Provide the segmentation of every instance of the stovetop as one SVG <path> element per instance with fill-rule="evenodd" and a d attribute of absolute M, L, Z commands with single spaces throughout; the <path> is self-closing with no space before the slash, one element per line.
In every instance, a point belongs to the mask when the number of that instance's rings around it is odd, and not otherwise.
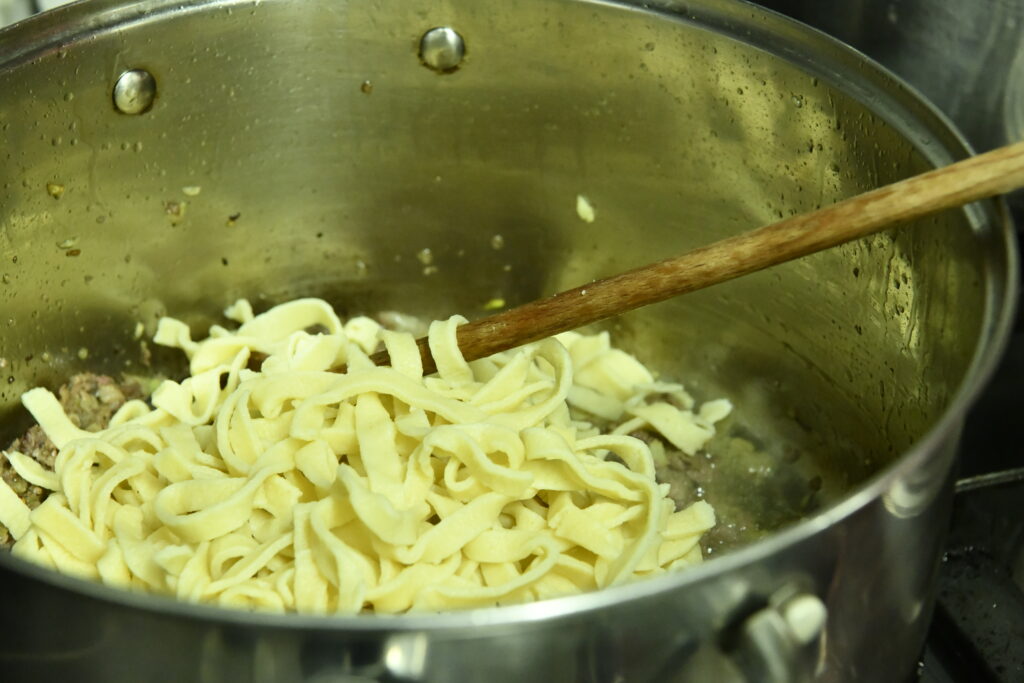
<path fill-rule="evenodd" d="M 956 505 L 956 520 L 949 540 L 939 587 L 938 601 L 921 669 L 920 681 L 942 683 L 954 681 L 1022 681 L 1024 677 L 1024 519 L 1020 512 L 1020 502 L 1024 493 L 1024 479 L 1012 483 L 959 493 Z"/>
<path fill-rule="evenodd" d="M 995 380 L 971 414 L 963 439 L 960 480 L 954 506 L 953 521 L 946 547 L 933 622 L 917 676 L 921 683 L 998 682 L 1010 683 L 1024 680 L 1024 513 L 1024 471 L 1019 440 L 1020 405 L 1016 400 L 1024 373 L 1024 334 L 1019 327 Z"/>

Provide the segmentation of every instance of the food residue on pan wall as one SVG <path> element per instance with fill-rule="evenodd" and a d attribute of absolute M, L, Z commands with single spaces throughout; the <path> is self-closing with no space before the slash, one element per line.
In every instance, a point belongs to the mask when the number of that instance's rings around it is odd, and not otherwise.
<path fill-rule="evenodd" d="M 506 303 L 504 298 L 496 297 L 498 298 L 493 298 L 484 304 L 483 309 L 487 311 L 492 311 L 501 309 L 505 307 Z"/>
<path fill-rule="evenodd" d="M 596 212 L 593 206 L 588 199 L 588 198 L 581 194 L 576 196 L 576 212 L 580 219 L 588 223 L 593 223 L 596 218 Z"/>

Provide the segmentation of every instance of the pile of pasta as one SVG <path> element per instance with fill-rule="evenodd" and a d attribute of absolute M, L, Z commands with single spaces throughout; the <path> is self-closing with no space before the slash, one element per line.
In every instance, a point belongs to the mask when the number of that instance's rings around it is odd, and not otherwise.
<path fill-rule="evenodd" d="M 709 401 L 698 409 L 680 385 L 663 383 L 631 355 L 610 346 L 608 336 L 571 333 L 467 364 L 455 343 L 459 316 L 430 324 L 429 344 L 439 372 L 425 378 L 413 335 L 387 330 L 365 316 L 343 322 L 325 301 L 301 298 L 256 316 L 244 299 L 224 312 L 238 327 L 213 326 L 205 340 L 194 341 L 186 324 L 168 317 L 161 320 L 154 341 L 187 353 L 191 375 L 181 382 L 163 381 L 149 400 L 127 402 L 100 433 L 75 427 L 51 392 L 37 388 L 23 395 L 23 402 L 59 450 L 53 472 L 18 452 L 5 454 L 21 477 L 53 492 L 32 511 L 0 480 L 0 518 L 17 540 L 11 552 L 42 565 L 128 589 L 169 594 L 184 600 L 255 609 L 340 614 L 450 609 L 518 603 L 593 590 L 701 562 L 700 538 L 716 521 L 711 506 L 701 501 L 679 511 L 657 480 L 651 446 L 627 434 L 637 429 L 652 429 L 685 453 L 695 453 L 714 433 L 714 423 L 730 413 L 728 400 Z M 391 356 L 391 367 L 376 367 L 367 356 L 382 342 Z M 588 421 L 597 418 L 619 427 L 603 434 Z M 254 353 L 266 355 L 259 372 L 247 368 Z"/>

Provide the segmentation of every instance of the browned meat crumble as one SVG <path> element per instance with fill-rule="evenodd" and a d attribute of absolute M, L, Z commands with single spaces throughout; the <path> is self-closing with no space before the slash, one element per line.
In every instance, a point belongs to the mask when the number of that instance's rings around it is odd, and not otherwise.
<path fill-rule="evenodd" d="M 108 376 L 83 373 L 73 376 L 58 392 L 61 405 L 73 423 L 84 430 L 94 432 L 106 427 L 114 413 L 129 400 L 147 398 L 143 388 L 136 380 L 128 379 L 121 383 Z M 34 425 L 22 436 L 16 439 L 4 450 L 21 452 L 39 462 L 44 468 L 52 470 L 58 450 L 46 436 L 40 426 Z M 38 507 L 50 492 L 42 488 L 30 484 L 18 475 L 5 457 L 0 457 L 0 476 L 31 509 Z M 0 547 L 10 547 L 14 541 L 5 527 L 0 523 Z"/>

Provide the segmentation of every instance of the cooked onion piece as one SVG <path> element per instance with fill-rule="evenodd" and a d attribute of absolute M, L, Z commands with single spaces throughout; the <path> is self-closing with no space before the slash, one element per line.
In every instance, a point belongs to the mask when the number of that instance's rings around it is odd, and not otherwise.
<path fill-rule="evenodd" d="M 241 300 L 225 312 L 238 329 L 214 326 L 205 340 L 194 341 L 187 326 L 171 318 L 162 319 L 154 341 L 183 350 L 190 362 L 189 378 L 161 383 L 148 404 L 130 400 L 98 434 L 76 428 L 51 392 L 33 388 L 22 401 L 60 451 L 52 474 L 13 453 L 6 455 L 22 475 L 54 492 L 31 512 L 5 484 L 0 485 L 0 519 L 17 539 L 12 552 L 43 565 L 126 588 L 175 595 L 181 599 L 257 609 L 314 613 L 400 612 L 511 604 L 601 588 L 701 562 L 700 536 L 715 524 L 714 510 L 703 500 L 676 512 L 665 485 L 656 482 L 651 447 L 626 433 L 651 428 L 687 454 L 702 448 L 732 406 L 719 399 L 694 413 L 692 400 L 679 385 L 661 383 L 634 357 L 611 347 L 607 335 L 568 334 L 468 364 L 454 341 L 461 317 L 432 323 L 428 339 L 439 373 L 425 378 L 412 335 L 384 330 L 369 317 L 341 321 L 326 302 L 302 298 L 257 315 Z M 569 408 L 621 425 L 611 433 L 601 433 Z M 382 342 L 390 352 L 392 367 L 375 367 L 367 356 Z M 258 372 L 246 368 L 254 351 L 267 356 Z M 344 364 L 345 374 L 329 371 Z"/>

